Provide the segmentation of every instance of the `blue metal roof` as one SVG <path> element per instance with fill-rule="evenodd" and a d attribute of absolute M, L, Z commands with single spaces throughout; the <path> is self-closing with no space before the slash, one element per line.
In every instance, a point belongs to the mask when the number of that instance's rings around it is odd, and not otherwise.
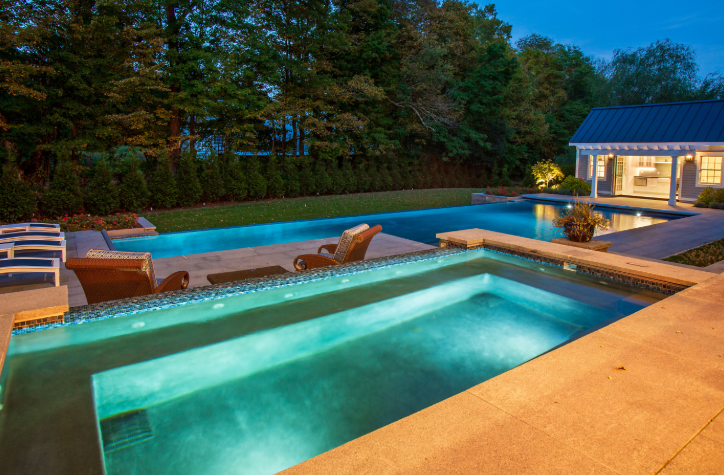
<path fill-rule="evenodd" d="M 569 142 L 574 144 L 603 143 L 705 143 L 724 142 L 724 100 L 708 100 L 670 103 L 598 108 L 593 108 Z"/>

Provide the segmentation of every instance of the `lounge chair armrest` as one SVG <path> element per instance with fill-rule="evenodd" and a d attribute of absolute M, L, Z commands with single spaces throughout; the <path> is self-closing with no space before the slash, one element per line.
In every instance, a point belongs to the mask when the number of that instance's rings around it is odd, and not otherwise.
<path fill-rule="evenodd" d="M 320 246 L 318 250 L 318 254 L 320 254 L 322 250 L 324 250 L 328 252 L 328 253 L 332 255 L 336 252 L 337 244 L 327 244 Z"/>
<path fill-rule="evenodd" d="M 312 269 L 327 266 L 340 264 L 338 261 L 326 256 L 318 254 L 307 254 L 305 255 L 301 255 L 295 258 L 293 265 L 298 270 Z"/>
<path fill-rule="evenodd" d="M 189 273 L 186 271 L 177 271 L 166 278 L 158 285 L 154 291 L 154 293 L 159 293 L 177 290 L 187 289 L 189 282 Z"/>

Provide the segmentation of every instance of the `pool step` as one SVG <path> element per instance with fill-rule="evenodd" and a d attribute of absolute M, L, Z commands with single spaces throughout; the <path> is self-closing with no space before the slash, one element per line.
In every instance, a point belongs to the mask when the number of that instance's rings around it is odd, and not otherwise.
<path fill-rule="evenodd" d="M 104 452 L 110 452 L 136 444 L 149 439 L 153 437 L 148 414 L 146 409 L 138 409 L 111 416 L 100 421 L 101 432 Z"/>

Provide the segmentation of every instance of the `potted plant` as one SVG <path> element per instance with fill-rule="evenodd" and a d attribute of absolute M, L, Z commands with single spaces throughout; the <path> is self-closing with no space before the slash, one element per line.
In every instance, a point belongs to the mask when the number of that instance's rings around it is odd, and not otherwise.
<path fill-rule="evenodd" d="M 578 201 L 573 203 L 567 211 L 553 220 L 554 226 L 561 229 L 570 241 L 577 242 L 589 242 L 592 238 L 596 230 L 604 230 L 610 227 L 610 221 L 594 210 L 594 205 Z"/>

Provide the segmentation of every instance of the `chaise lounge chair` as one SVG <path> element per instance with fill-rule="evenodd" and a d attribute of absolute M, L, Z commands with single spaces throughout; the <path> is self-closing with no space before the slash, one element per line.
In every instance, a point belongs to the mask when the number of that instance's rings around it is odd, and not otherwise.
<path fill-rule="evenodd" d="M 364 260 L 367 249 L 373 237 L 382 230 L 381 226 L 377 225 L 372 228 L 364 224 L 351 229 L 344 231 L 338 244 L 329 244 L 321 246 L 318 250 L 318 254 L 311 254 L 301 255 L 296 258 L 293 263 L 295 269 L 299 270 L 310 269 Z M 330 255 L 321 254 L 323 250 L 327 251 Z"/>
<path fill-rule="evenodd" d="M 24 231 L 22 232 L 13 232 L 0 234 L 0 243 L 13 242 L 23 240 L 46 240 L 61 241 L 65 240 L 65 236 L 63 232 L 37 231 L 28 232 Z"/>
<path fill-rule="evenodd" d="M 23 231 L 54 231 L 59 232 L 61 227 L 57 224 L 49 223 L 39 223 L 27 222 L 25 223 L 16 223 L 12 224 L 0 225 L 0 234 L 5 233 Z"/>
<path fill-rule="evenodd" d="M 0 259 L 0 274 L 31 273 L 53 273 L 55 286 L 59 286 L 59 260 L 56 258 L 9 258 L 7 259 Z"/>
<path fill-rule="evenodd" d="M 156 279 L 151 254 L 147 253 L 89 250 L 85 258 L 70 258 L 66 263 L 66 268 L 74 271 L 82 286 L 89 304 L 184 289 L 188 288 L 189 278 L 189 273 L 185 271 L 179 271 L 172 274 L 159 283 Z"/>
<path fill-rule="evenodd" d="M 62 263 L 66 261 L 66 241 L 40 240 L 19 240 L 21 241 L 0 242 L 0 252 L 6 252 L 8 258 L 14 258 L 17 251 L 60 251 Z"/>

